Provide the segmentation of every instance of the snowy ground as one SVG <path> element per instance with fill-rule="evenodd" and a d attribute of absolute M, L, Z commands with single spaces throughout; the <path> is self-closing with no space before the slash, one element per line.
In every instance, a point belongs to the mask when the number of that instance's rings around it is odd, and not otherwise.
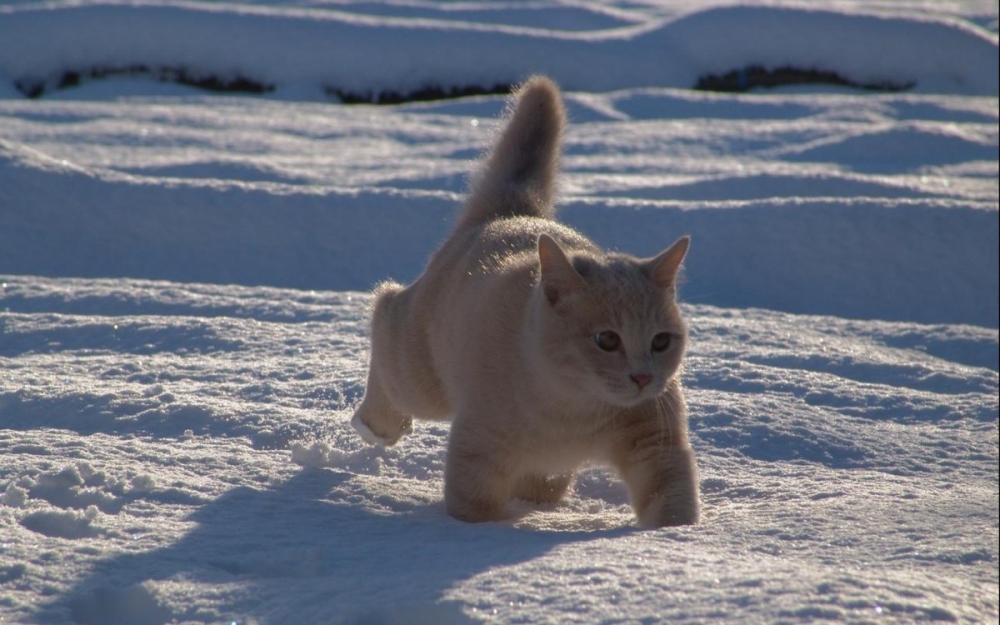
<path fill-rule="evenodd" d="M 998 621 L 998 416 L 999 389 L 997 3 L 833 2 L 823 14 L 796 5 L 703 3 L 567 3 L 277 2 L 231 3 L 0 2 L 0 623 L 158 625 L 171 622 L 378 624 L 750 622 Z M 430 83 L 491 86 L 544 70 L 567 85 L 570 115 L 560 216 L 605 246 L 650 255 L 684 232 L 694 236 L 681 295 L 693 332 L 685 374 L 693 443 L 701 466 L 704 521 L 693 528 L 638 531 L 618 480 L 601 466 L 584 470 L 566 502 L 545 508 L 516 503 L 512 522 L 472 526 L 448 518 L 440 501 L 447 426 L 419 424 L 415 435 L 391 450 L 363 445 L 347 423 L 363 391 L 367 360 L 366 289 L 384 277 L 411 280 L 450 225 L 477 154 L 487 145 L 504 102 L 500 96 L 384 107 L 336 105 L 323 89 L 405 90 Z M 804 60 L 852 78 L 916 82 L 904 93 L 869 93 L 837 87 L 806 86 L 736 95 L 689 91 L 699 74 Z M 264 96 L 215 95 L 142 76 L 117 76 L 56 90 L 64 71 L 142 64 L 252 77 L 275 88 Z M 392 51 L 357 57 L 350 72 L 332 60 L 363 43 Z M 15 87 L 28 79 L 51 89 L 29 101 Z M 463 53 L 435 54 L 434 42 Z"/>

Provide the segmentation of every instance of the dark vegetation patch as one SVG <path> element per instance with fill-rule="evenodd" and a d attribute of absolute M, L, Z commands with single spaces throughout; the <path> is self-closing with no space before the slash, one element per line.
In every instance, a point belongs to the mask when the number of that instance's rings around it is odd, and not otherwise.
<path fill-rule="evenodd" d="M 38 98 L 54 91 L 75 87 L 89 81 L 116 76 L 148 77 L 163 82 L 186 85 L 217 93 L 265 94 L 274 91 L 275 85 L 239 75 L 226 78 L 181 67 L 152 67 L 140 64 L 128 66 L 99 66 L 84 70 L 69 70 L 48 79 L 22 78 L 15 81 L 16 88 L 28 98 Z M 753 65 L 723 74 L 707 74 L 699 77 L 693 88 L 697 90 L 721 92 L 744 92 L 757 88 L 769 88 L 788 85 L 834 85 L 872 91 L 897 92 L 911 89 L 916 83 L 887 81 L 864 83 L 852 81 L 833 71 L 781 67 L 771 70 L 759 65 Z M 496 83 L 491 86 L 466 85 L 462 86 L 427 85 L 413 91 L 400 91 L 389 89 L 377 91 L 351 91 L 332 86 L 324 87 L 325 94 L 345 104 L 367 104 L 388 105 L 416 102 L 447 100 L 482 95 L 508 95 L 513 86 L 506 83 Z"/>
<path fill-rule="evenodd" d="M 325 88 L 326 93 L 346 104 L 372 104 L 387 105 L 414 102 L 446 100 L 481 95 L 506 95 L 510 93 L 512 88 L 510 84 L 496 83 L 492 87 L 466 86 L 458 86 L 446 87 L 435 85 L 428 86 L 409 92 L 402 92 L 391 90 L 359 92 L 351 92 L 335 88 Z"/>
<path fill-rule="evenodd" d="M 240 93 L 261 94 L 273 91 L 275 86 L 239 75 L 227 78 L 206 74 L 185 68 L 165 67 L 150 67 L 143 64 L 123 67 L 96 67 L 85 70 L 68 70 L 53 78 L 45 79 L 22 78 L 15 81 L 15 87 L 28 98 L 38 98 L 52 91 L 75 87 L 86 82 L 116 76 L 127 76 L 150 77 L 161 82 L 175 83 L 195 87 L 216 93 Z"/>
<path fill-rule="evenodd" d="M 699 77 L 694 89 L 698 90 L 722 92 L 744 92 L 757 88 L 770 88 L 789 85 L 829 85 L 842 86 L 872 91 L 897 92 L 908 90 L 915 86 L 914 82 L 899 82 L 885 81 L 866 83 L 859 83 L 848 79 L 835 72 L 815 69 L 803 69 L 785 66 L 771 70 L 758 65 L 752 65 L 738 70 L 734 70 L 721 75 L 709 74 Z"/>
<path fill-rule="evenodd" d="M 162 82 L 186 85 L 217 93 L 265 94 L 274 91 L 275 85 L 238 75 L 230 78 L 225 78 L 184 68 L 170 67 L 152 67 L 140 64 L 114 67 L 101 66 L 83 70 L 69 70 L 48 79 L 22 78 L 15 81 L 15 87 L 28 98 L 36 99 L 55 91 L 75 87 L 87 82 L 116 76 L 147 77 Z M 482 87 L 476 85 L 447 87 L 438 85 L 428 85 L 416 90 L 407 92 L 392 90 L 357 92 L 331 87 L 323 88 L 327 95 L 345 104 L 372 104 L 387 105 L 414 102 L 444 100 L 480 95 L 508 95 L 511 91 L 511 84 L 497 83 L 492 86 Z"/>

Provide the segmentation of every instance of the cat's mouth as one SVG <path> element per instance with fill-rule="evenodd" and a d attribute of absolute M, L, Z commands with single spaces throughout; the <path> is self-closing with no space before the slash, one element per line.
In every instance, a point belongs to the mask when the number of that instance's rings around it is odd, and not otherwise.
<path fill-rule="evenodd" d="M 651 400 L 661 393 L 663 389 L 658 386 L 652 384 L 638 389 L 634 384 L 630 387 L 624 385 L 613 389 L 611 393 L 612 403 L 623 408 L 631 408 Z"/>

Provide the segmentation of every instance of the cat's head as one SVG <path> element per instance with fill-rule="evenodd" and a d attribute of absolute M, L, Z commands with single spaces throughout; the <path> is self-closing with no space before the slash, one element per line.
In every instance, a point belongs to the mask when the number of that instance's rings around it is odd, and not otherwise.
<path fill-rule="evenodd" d="M 687 329 L 676 302 L 676 284 L 679 270 L 691 240 L 685 236 L 654 258 L 638 259 L 624 255 L 594 255 L 579 253 L 569 257 L 554 239 L 544 234 L 538 240 L 539 269 L 539 352 L 549 370 L 549 377 L 568 390 L 599 402 L 620 407 L 630 407 L 658 396 L 680 367 L 687 338 Z"/>

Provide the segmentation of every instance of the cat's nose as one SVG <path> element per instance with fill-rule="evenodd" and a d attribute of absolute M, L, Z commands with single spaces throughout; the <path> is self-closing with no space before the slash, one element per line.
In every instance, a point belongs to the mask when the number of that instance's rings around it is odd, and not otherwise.
<path fill-rule="evenodd" d="M 634 373 L 630 374 L 630 378 L 634 381 L 640 390 L 649 384 L 652 380 L 652 375 L 645 373 Z"/>

